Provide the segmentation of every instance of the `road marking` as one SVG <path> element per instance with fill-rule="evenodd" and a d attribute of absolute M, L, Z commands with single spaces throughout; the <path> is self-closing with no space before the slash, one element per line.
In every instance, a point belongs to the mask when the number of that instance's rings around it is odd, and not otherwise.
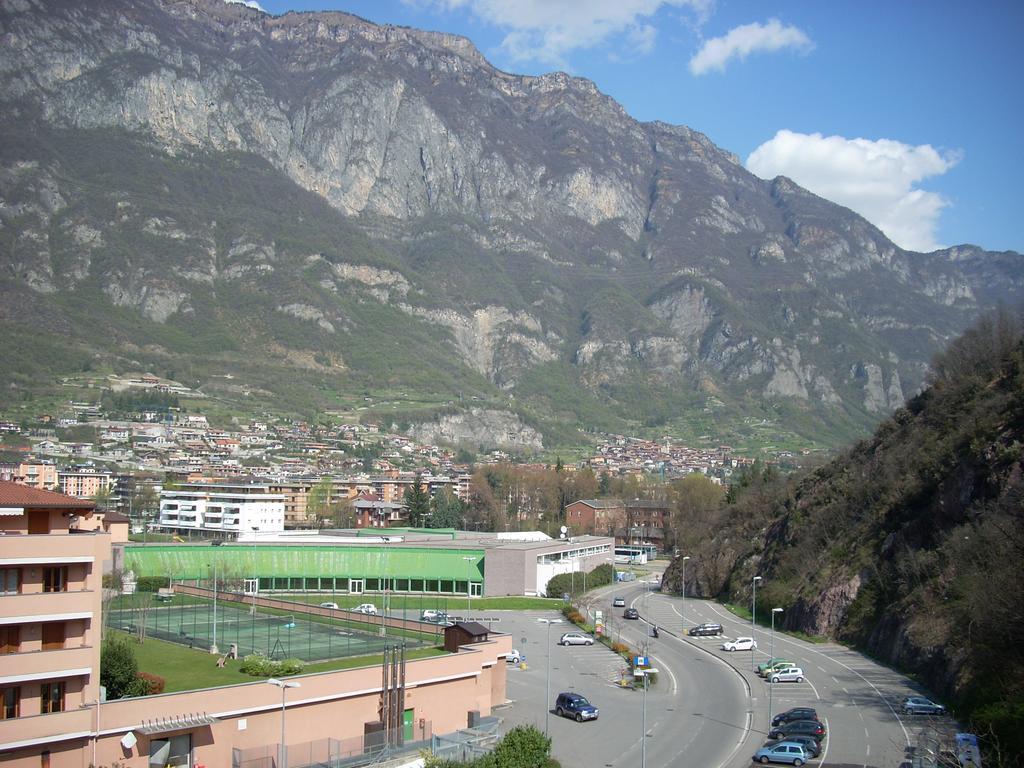
<path fill-rule="evenodd" d="M 677 695 L 677 691 L 678 689 L 676 677 L 669 666 L 661 661 L 659 661 L 658 657 L 652 655 L 651 658 L 659 662 L 659 668 L 663 667 L 668 673 L 672 681 L 672 695 Z"/>
<path fill-rule="evenodd" d="M 821 701 L 821 698 L 816 688 L 813 684 L 809 679 L 805 678 L 805 682 L 807 682 L 811 687 L 815 694 L 817 700 Z"/>
<path fill-rule="evenodd" d="M 827 716 L 824 721 L 826 731 L 825 748 L 821 756 L 821 759 L 819 763 L 819 768 L 825 765 L 830 741 L 830 728 Z"/>
<path fill-rule="evenodd" d="M 904 734 L 906 745 L 910 747 L 911 743 L 908 732 L 901 718 L 888 700 L 883 695 L 875 684 L 858 671 L 836 658 L 810 647 L 802 646 L 783 635 L 779 640 L 805 651 L 815 653 L 838 664 L 859 677 L 871 687 L 891 712 Z M 723 613 L 716 605 L 708 603 L 708 606 L 715 612 L 725 618 L 738 620 L 735 616 Z"/>

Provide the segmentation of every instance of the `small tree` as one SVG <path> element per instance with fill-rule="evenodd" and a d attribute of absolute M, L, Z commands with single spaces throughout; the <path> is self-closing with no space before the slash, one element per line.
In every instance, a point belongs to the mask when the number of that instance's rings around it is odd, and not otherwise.
<path fill-rule="evenodd" d="M 464 509 L 461 501 L 447 488 L 442 488 L 431 501 L 431 528 L 454 528 L 458 527 L 463 517 Z"/>
<path fill-rule="evenodd" d="M 101 651 L 100 676 L 101 684 L 106 687 L 108 699 L 114 699 L 143 695 L 148 691 L 148 684 L 139 678 L 137 663 L 131 641 L 127 636 L 109 633 L 104 638 Z"/>
<path fill-rule="evenodd" d="M 404 492 L 404 502 L 408 513 L 409 523 L 411 527 L 421 527 L 430 511 L 430 497 L 423 485 L 421 475 L 417 474 L 413 485 Z"/>

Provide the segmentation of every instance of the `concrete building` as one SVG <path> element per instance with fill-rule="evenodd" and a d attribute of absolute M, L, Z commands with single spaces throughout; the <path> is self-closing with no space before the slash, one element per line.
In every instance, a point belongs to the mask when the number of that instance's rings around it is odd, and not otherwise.
<path fill-rule="evenodd" d="M 626 524 L 626 510 L 625 503 L 618 499 L 581 499 L 568 504 L 565 509 L 565 522 L 571 533 L 581 533 L 614 535 L 616 531 L 623 528 Z"/>
<path fill-rule="evenodd" d="M 237 538 L 239 534 L 247 534 L 255 529 L 261 532 L 279 532 L 284 530 L 284 495 L 271 492 L 268 484 L 187 483 L 174 488 L 161 490 L 159 517 L 154 527 L 179 534 L 199 533 L 215 538 Z"/>
<path fill-rule="evenodd" d="M 280 535 L 261 533 L 219 548 L 223 572 L 246 578 L 258 575 L 258 592 L 326 592 L 348 594 L 400 593 L 417 595 L 462 596 L 544 595 L 548 581 L 557 574 L 589 571 L 614 561 L 614 541 L 611 537 L 581 536 L 559 541 L 541 534 L 484 534 L 445 530 L 396 529 L 366 529 L 343 535 L 321 532 L 286 532 Z M 164 576 L 176 580 L 206 579 L 209 572 L 209 547 L 204 545 L 131 545 L 124 546 L 122 567 L 140 576 Z"/>
<path fill-rule="evenodd" d="M 101 581 L 104 562 L 110 559 L 110 536 L 102 531 L 75 533 L 72 525 L 93 514 L 94 502 L 0 481 L 0 599 L 0 747 L 5 765 L 12 759 L 5 751 L 28 741 L 39 745 L 33 766 L 48 764 L 40 759 L 49 744 L 77 734 L 79 739 L 88 738 L 93 708 L 100 696 L 99 670 L 101 631 Z"/>
<path fill-rule="evenodd" d="M 13 480 L 37 489 L 48 490 L 56 490 L 59 484 L 57 466 L 49 462 L 21 462 L 18 466 Z"/>
<path fill-rule="evenodd" d="M 60 492 L 66 495 L 87 499 L 94 499 L 99 494 L 109 494 L 113 497 L 116 493 L 116 481 L 113 473 L 95 469 L 91 467 L 78 467 L 58 471 L 58 482 Z"/>

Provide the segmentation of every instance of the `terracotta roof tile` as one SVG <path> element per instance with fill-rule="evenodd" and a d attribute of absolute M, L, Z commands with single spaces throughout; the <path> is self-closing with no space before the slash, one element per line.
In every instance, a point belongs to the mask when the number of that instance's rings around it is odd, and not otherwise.
<path fill-rule="evenodd" d="M 88 499 L 84 499 L 68 496 L 57 492 L 37 489 L 17 483 L 5 481 L 0 481 L 0 506 L 10 506 L 30 508 L 69 508 L 93 510 L 95 506 L 95 501 Z"/>

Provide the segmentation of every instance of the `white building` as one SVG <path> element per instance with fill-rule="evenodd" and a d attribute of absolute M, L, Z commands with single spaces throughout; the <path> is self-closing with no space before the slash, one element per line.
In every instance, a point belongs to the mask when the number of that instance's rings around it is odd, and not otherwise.
<path fill-rule="evenodd" d="M 284 495 L 270 492 L 268 484 L 189 483 L 161 492 L 160 513 L 156 527 L 169 531 L 181 533 L 197 531 L 236 539 L 240 533 L 247 535 L 255 530 L 261 532 L 279 532 L 284 530 Z"/>

